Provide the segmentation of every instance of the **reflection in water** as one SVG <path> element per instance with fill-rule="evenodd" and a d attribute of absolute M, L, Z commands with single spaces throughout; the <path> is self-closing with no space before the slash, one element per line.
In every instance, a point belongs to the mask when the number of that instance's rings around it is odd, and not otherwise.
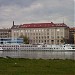
<path fill-rule="evenodd" d="M 2 50 L 4 51 L 0 51 L 0 57 L 4 57 L 8 56 L 14 58 L 33 58 L 40 59 L 38 58 L 47 59 L 74 59 L 75 61 L 75 51 L 71 50 L 73 51 L 62 50 L 64 51 L 60 50 L 43 50 L 45 51 L 41 50 Z"/>

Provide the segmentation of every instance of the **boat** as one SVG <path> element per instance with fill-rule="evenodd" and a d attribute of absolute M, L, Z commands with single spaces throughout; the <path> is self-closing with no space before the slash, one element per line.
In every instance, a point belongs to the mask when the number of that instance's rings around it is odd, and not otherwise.
<path fill-rule="evenodd" d="M 2 47 L 0 47 L 0 51 L 3 51 Z"/>
<path fill-rule="evenodd" d="M 1 44 L 0 46 L 1 50 L 35 50 L 33 51 L 38 50 L 75 50 L 75 44 L 71 44 L 59 45 L 55 45 L 41 44 Z"/>
<path fill-rule="evenodd" d="M 1 55 L 3 51 L 2 47 L 0 47 L 0 58 L 1 56 Z"/>

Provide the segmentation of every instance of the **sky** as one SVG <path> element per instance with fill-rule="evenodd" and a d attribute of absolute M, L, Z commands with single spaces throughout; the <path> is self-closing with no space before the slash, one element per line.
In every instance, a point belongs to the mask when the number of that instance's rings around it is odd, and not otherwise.
<path fill-rule="evenodd" d="M 49 22 L 58 23 L 63 23 L 63 22 L 70 27 L 75 27 L 74 8 L 75 10 L 74 6 L 75 0 L 0 0 L 0 28 L 9 28 L 13 25 L 13 21 L 14 21 L 16 25 L 24 24 L 29 23 L 48 23 L 46 22 L 51 23 Z"/>

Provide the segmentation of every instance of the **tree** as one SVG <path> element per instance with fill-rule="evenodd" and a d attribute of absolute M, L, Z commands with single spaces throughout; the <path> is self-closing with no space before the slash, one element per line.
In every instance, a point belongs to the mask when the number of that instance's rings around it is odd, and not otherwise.
<path fill-rule="evenodd" d="M 27 36 L 21 35 L 20 38 L 23 38 L 23 43 L 25 44 L 29 44 L 29 38 Z"/>
<path fill-rule="evenodd" d="M 29 44 L 29 38 L 25 36 L 23 38 L 24 44 Z"/>
<path fill-rule="evenodd" d="M 63 36 L 61 42 L 61 43 L 65 44 L 66 40 Z"/>

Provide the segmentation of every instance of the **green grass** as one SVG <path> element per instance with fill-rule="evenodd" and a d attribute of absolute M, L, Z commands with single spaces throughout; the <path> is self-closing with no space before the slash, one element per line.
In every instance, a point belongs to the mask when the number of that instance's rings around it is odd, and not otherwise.
<path fill-rule="evenodd" d="M 24 58 L 20 59 L 16 58 L 17 59 L 13 58 L 0 58 L 0 75 L 75 75 L 75 61 L 73 60 L 50 60 L 36 59 L 22 59 Z M 16 63 L 18 64 L 15 64 Z"/>

